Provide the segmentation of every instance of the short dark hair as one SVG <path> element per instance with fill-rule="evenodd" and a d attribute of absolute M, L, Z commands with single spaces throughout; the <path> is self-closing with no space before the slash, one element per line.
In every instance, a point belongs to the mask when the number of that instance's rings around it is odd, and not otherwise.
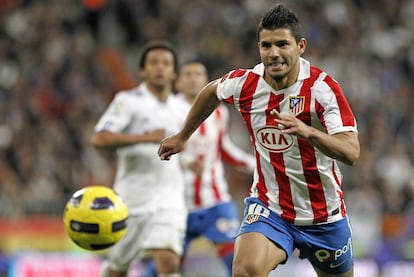
<path fill-rule="evenodd" d="M 140 69 L 143 69 L 145 66 L 146 59 L 148 55 L 148 53 L 152 51 L 153 50 L 159 49 L 163 49 L 168 51 L 173 55 L 174 61 L 174 69 L 176 73 L 178 69 L 178 62 L 177 53 L 173 46 L 170 42 L 163 40 L 154 40 L 156 41 L 151 41 L 149 42 L 145 45 L 140 58 L 139 65 Z"/>
<path fill-rule="evenodd" d="M 179 70 L 181 70 L 184 66 L 192 64 L 199 64 L 201 65 L 205 68 L 207 76 L 209 72 L 209 69 L 206 63 L 206 62 L 199 58 L 192 58 L 187 60 L 186 60 L 181 63 L 179 67 Z M 179 71 L 178 73 L 180 73 Z"/>
<path fill-rule="evenodd" d="M 204 65 L 204 64 L 200 59 L 196 58 L 191 58 L 193 59 L 189 59 L 184 61 L 180 64 L 180 67 L 187 66 L 185 65 L 192 64 L 200 64 Z"/>
<path fill-rule="evenodd" d="M 268 30 L 274 30 L 280 28 L 285 28 L 289 29 L 297 42 L 303 37 L 302 28 L 300 23 L 296 15 L 290 10 L 281 4 L 277 4 L 277 5 L 267 11 L 263 16 L 258 26 L 257 31 L 257 38 L 259 42 L 259 36 L 261 31 L 265 29 Z"/>

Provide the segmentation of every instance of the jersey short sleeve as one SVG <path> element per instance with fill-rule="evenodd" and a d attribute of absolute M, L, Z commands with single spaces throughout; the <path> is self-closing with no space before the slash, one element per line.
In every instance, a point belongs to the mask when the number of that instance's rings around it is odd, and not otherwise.
<path fill-rule="evenodd" d="M 127 127 L 130 122 L 133 115 L 129 110 L 130 109 L 128 104 L 129 102 L 126 93 L 120 91 L 115 97 L 110 104 L 98 122 L 95 127 L 95 132 L 105 131 L 116 132 L 120 132 Z"/>
<path fill-rule="evenodd" d="M 217 95 L 218 99 L 228 103 L 233 103 L 233 99 L 234 95 L 241 91 L 245 78 L 247 74 L 247 70 L 242 69 L 238 69 L 236 70 L 230 71 L 230 72 L 226 74 L 219 80 L 217 88 Z"/>
<path fill-rule="evenodd" d="M 338 82 L 328 75 L 326 75 L 323 79 L 315 88 L 316 109 L 322 124 L 323 124 L 328 134 L 334 134 L 349 131 L 357 132 L 357 125 L 355 117 L 345 96 Z"/>

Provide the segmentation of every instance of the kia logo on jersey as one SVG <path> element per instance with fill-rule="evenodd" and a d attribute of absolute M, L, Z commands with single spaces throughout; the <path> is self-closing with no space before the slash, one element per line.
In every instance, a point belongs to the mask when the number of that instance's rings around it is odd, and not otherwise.
<path fill-rule="evenodd" d="M 293 146 L 293 141 L 294 143 L 293 137 L 289 134 L 283 134 L 280 129 L 274 126 L 267 126 L 260 129 L 256 132 L 256 137 L 259 144 L 264 148 L 272 152 L 281 152 L 285 151 L 289 149 Z"/>

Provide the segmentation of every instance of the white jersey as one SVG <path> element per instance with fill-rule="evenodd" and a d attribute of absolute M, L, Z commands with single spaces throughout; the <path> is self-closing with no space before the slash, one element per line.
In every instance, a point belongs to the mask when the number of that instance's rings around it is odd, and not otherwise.
<path fill-rule="evenodd" d="M 344 217 L 346 213 L 344 199 L 341 188 L 342 176 L 336 161 L 323 153 L 307 141 L 292 135 L 282 133 L 270 113 L 273 108 L 284 114 L 291 114 L 311 126 L 329 134 L 333 134 L 346 131 L 357 132 L 356 120 L 338 83 L 323 71 L 318 68 L 310 66 L 309 62 L 301 57 L 300 62 L 300 70 L 297 82 L 288 88 L 276 91 L 266 83 L 263 77 L 264 71 L 264 65 L 260 64 L 249 70 L 239 70 L 231 71 L 222 78 L 218 86 L 217 92 L 218 98 L 228 103 L 232 103 L 241 114 L 246 124 L 256 151 L 257 167 L 250 193 L 252 197 L 257 197 L 273 211 L 289 222 L 298 225 L 308 225 L 335 221 Z"/>
<path fill-rule="evenodd" d="M 177 156 L 172 157 L 170 161 L 161 161 L 157 153 L 159 143 L 140 143 L 129 146 L 117 148 L 118 163 L 114 186 L 114 190 L 118 193 L 127 204 L 130 214 L 137 214 L 148 213 L 162 209 L 177 209 L 181 210 L 185 208 L 183 178 Z M 157 129 L 165 129 L 168 136 L 178 131 L 182 125 L 185 118 L 185 105 L 175 95 L 171 94 L 166 102 L 159 101 L 153 94 L 149 92 L 145 84 L 141 84 L 139 87 L 126 91 L 119 92 L 115 97 L 95 127 L 95 132 L 106 131 L 130 134 L 140 134 Z"/>
<path fill-rule="evenodd" d="M 200 126 L 192 135 L 186 144 L 180 158 L 184 168 L 186 199 L 187 206 L 190 211 L 211 207 L 227 201 L 231 201 L 228 184 L 225 178 L 225 174 L 223 164 L 223 160 L 235 167 L 249 172 L 253 172 L 255 164 L 255 160 L 253 156 L 244 152 L 233 143 L 227 132 L 228 124 L 228 110 L 223 106 L 219 106 Z M 197 176 L 190 169 L 186 169 L 187 164 L 197 160 L 201 160 L 204 164 L 204 168 L 201 177 Z M 188 110 L 191 106 L 188 103 Z"/>

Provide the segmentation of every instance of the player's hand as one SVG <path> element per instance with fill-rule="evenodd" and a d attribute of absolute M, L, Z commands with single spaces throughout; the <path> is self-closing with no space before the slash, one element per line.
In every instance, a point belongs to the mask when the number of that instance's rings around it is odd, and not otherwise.
<path fill-rule="evenodd" d="M 310 126 L 307 125 L 297 118 L 290 115 L 284 115 L 278 112 L 277 110 L 273 109 L 270 113 L 271 115 L 275 117 L 275 122 L 281 125 L 283 134 L 284 133 L 299 136 L 305 139 L 309 137 L 310 129 L 309 131 Z"/>
<path fill-rule="evenodd" d="M 169 160 L 171 156 L 182 151 L 184 146 L 184 140 L 180 139 L 179 135 L 177 134 L 163 139 L 161 142 L 158 150 L 158 154 L 161 160 Z"/>
<path fill-rule="evenodd" d="M 165 138 L 166 133 L 165 129 L 156 129 L 145 133 L 145 137 L 148 142 L 153 142 L 157 143 L 163 141 L 161 140 Z"/>

